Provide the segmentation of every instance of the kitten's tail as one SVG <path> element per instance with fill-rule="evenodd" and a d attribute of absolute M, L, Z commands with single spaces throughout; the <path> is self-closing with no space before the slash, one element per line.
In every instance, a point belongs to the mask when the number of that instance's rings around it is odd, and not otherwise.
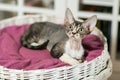
<path fill-rule="evenodd" d="M 42 44 L 34 43 L 36 42 L 30 43 L 25 40 L 21 39 L 21 44 L 25 47 L 30 49 L 37 50 L 46 49 L 46 48 L 48 44 L 49 40 L 48 40 Z"/>

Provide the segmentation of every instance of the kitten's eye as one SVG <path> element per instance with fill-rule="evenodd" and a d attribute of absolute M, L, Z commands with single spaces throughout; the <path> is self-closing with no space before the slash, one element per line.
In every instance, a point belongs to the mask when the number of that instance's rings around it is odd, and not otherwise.
<path fill-rule="evenodd" d="M 72 26 L 69 26 L 70 29 L 72 29 Z"/>
<path fill-rule="evenodd" d="M 83 31 L 82 27 L 79 31 Z"/>

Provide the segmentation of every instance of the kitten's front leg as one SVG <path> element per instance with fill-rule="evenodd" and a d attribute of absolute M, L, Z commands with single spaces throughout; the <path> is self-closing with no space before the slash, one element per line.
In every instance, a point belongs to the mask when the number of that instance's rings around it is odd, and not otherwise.
<path fill-rule="evenodd" d="M 54 45 L 53 46 L 51 50 L 50 51 L 51 56 L 55 58 L 60 58 L 63 54 L 65 51 L 64 50 L 64 46 L 65 42 L 63 41 L 61 42 L 59 42 Z"/>
<path fill-rule="evenodd" d="M 69 54 L 64 53 L 59 59 L 62 61 L 71 65 L 76 65 L 81 63 L 77 60 L 68 55 Z"/>
<path fill-rule="evenodd" d="M 56 43 L 52 48 L 50 52 L 52 57 L 57 58 L 58 58 L 62 61 L 71 65 L 76 65 L 80 63 L 79 60 L 77 60 L 73 58 L 66 53 L 65 52 L 64 50 L 65 42 L 61 41 L 63 42 Z"/>

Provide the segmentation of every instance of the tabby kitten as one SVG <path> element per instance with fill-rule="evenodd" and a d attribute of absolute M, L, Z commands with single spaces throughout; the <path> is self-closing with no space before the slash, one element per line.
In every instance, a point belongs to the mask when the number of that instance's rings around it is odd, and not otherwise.
<path fill-rule="evenodd" d="M 60 25 L 49 22 L 38 22 L 31 24 L 29 28 L 26 30 L 21 38 L 21 41 L 22 45 L 28 48 L 33 49 L 45 49 L 47 48 L 50 52 L 51 56 L 55 57 L 53 58 L 58 58 L 63 61 L 63 62 L 68 63 L 72 65 L 77 64 L 79 64 L 79 61 L 83 58 L 84 54 L 84 50 L 82 45 L 81 42 L 82 38 L 91 33 L 92 32 L 97 35 L 99 36 L 102 33 L 94 33 L 95 27 L 97 21 L 97 17 L 95 16 L 93 16 L 84 21 L 82 20 L 75 20 L 70 9 L 67 8 L 65 15 L 65 27 L 61 27 Z"/>
<path fill-rule="evenodd" d="M 64 22 L 66 29 L 66 33 L 69 38 L 64 45 L 64 54 L 62 54 L 62 57 L 60 54 L 59 59 L 62 61 L 68 63 L 72 65 L 79 64 L 81 62 L 83 62 L 84 58 L 84 49 L 82 45 L 82 37 L 83 39 L 86 35 L 93 34 L 99 37 L 100 39 L 103 43 L 105 42 L 103 34 L 100 30 L 96 28 L 97 18 L 97 16 L 95 15 L 91 17 L 86 20 L 85 21 L 81 19 L 75 20 L 75 19 L 70 9 L 67 9 L 65 14 L 65 18 Z M 60 50 L 59 48 L 60 44 L 57 45 L 56 43 L 55 47 L 53 47 L 51 51 L 52 51 L 51 54 L 54 57 L 58 56 L 60 52 L 59 50 Z M 61 48 L 63 48 L 62 46 Z"/>

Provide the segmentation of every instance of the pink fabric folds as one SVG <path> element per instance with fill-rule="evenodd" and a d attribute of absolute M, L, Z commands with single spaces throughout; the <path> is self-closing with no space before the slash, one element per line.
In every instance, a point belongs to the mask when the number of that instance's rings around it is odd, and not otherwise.
<path fill-rule="evenodd" d="M 87 35 L 84 39 L 83 37 L 82 43 L 85 50 L 85 54 L 87 62 L 88 61 L 90 61 L 99 56 L 100 56 L 104 48 L 104 46 L 103 41 L 102 43 L 98 36 L 91 34 L 89 35 Z"/>

